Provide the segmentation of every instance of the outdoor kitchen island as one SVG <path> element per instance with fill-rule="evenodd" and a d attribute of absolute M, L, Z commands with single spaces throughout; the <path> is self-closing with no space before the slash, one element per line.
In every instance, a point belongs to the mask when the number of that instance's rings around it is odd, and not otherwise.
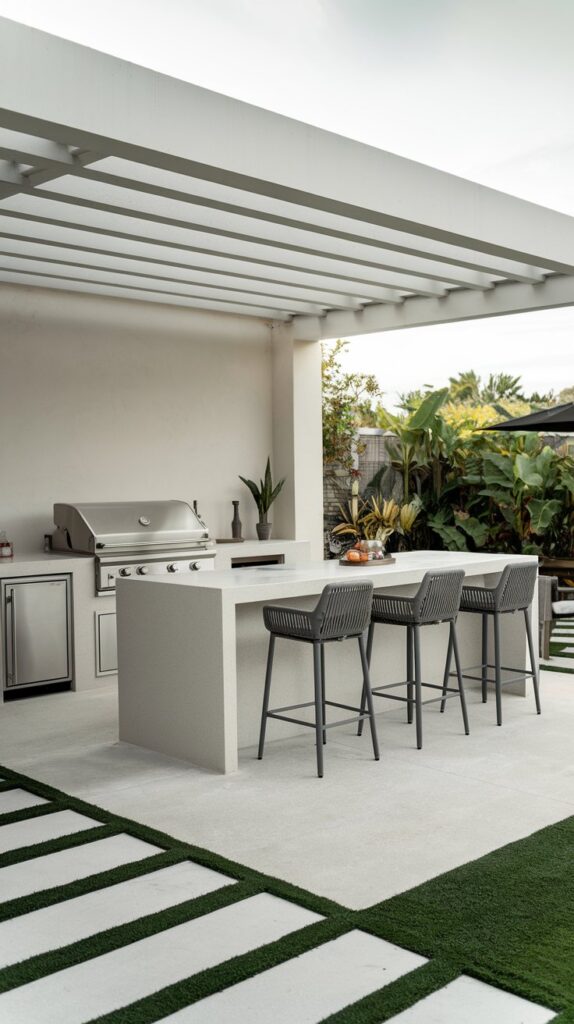
<path fill-rule="evenodd" d="M 494 587 L 501 571 L 508 563 L 536 561 L 531 556 L 422 551 L 397 554 L 395 564 L 349 568 L 330 561 L 192 574 L 182 577 L 164 576 L 118 579 L 117 589 L 119 684 L 119 739 L 191 762 L 198 766 L 227 773 L 238 769 L 238 749 L 255 746 L 258 738 L 268 639 L 262 616 L 263 603 L 279 603 L 312 608 L 326 583 L 336 580 L 370 579 L 376 589 L 412 595 L 428 569 L 463 568 L 468 582 Z M 277 642 L 272 689 L 272 706 L 285 706 L 313 698 L 312 652 L 309 645 L 286 641 Z M 350 703 L 359 702 L 362 680 L 356 642 L 326 644 L 326 679 L 329 699 Z M 371 671 L 373 685 L 405 679 L 405 630 L 399 627 L 381 626 L 376 630 Z M 423 679 L 442 683 L 449 626 L 439 625 L 422 629 Z M 507 615 L 503 625 L 503 665 L 525 665 L 526 645 L 523 616 Z M 481 616 L 460 614 L 457 626 L 463 667 L 480 663 Z M 296 736 L 297 727 L 272 720 L 268 721 L 267 741 Z M 445 719 L 445 730 L 463 730 L 458 702 L 450 702 Z M 372 757 L 366 734 L 356 741 L 367 760 Z M 298 727 L 309 736 L 309 770 L 313 772 L 312 731 Z M 396 707 L 394 702 L 376 701 L 377 714 Z M 405 745 L 414 745 L 414 727 L 405 726 Z M 384 757 L 384 720 L 378 717 L 378 732 Z M 523 682 L 510 687 L 524 694 Z"/>

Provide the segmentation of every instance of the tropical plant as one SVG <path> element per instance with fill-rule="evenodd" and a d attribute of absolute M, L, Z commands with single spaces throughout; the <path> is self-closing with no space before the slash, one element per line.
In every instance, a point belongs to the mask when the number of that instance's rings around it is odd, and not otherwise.
<path fill-rule="evenodd" d="M 358 507 L 352 501 L 340 506 L 341 521 L 331 530 L 335 536 L 347 539 L 351 544 L 361 539 L 370 540 L 379 540 L 385 545 L 394 533 L 405 539 L 401 546 L 408 546 L 407 538 L 411 535 L 422 505 L 418 498 L 407 504 L 400 505 L 392 499 L 385 499 L 378 495 L 371 494 L 366 500 L 362 500 Z"/>
<path fill-rule="evenodd" d="M 372 495 L 365 504 L 361 521 L 364 537 L 370 540 L 380 540 L 384 545 L 395 531 L 398 523 L 400 512 L 400 506 L 392 499 L 385 500 L 378 496 Z"/>
<path fill-rule="evenodd" d="M 493 541 L 524 553 L 536 553 L 557 554 L 565 544 L 571 554 L 574 537 L 574 459 L 542 443 L 538 435 L 531 433 L 513 435 L 503 434 L 501 442 L 489 443 L 473 473 L 467 474 L 467 482 L 478 488 L 475 501 L 478 508 L 480 498 L 488 500 L 492 523 L 490 531 Z"/>
<path fill-rule="evenodd" d="M 472 407 L 460 405 L 466 410 L 463 419 L 451 420 L 453 403 L 446 403 L 445 389 L 426 394 L 419 406 L 400 418 L 379 412 L 382 422 L 391 432 L 387 440 L 392 466 L 400 476 L 404 496 L 418 495 L 422 508 L 415 524 L 413 542 L 420 547 L 441 547 L 453 550 L 498 550 L 568 556 L 574 554 L 574 461 L 566 450 L 556 450 L 543 444 L 538 435 L 531 433 L 481 433 L 482 420 L 472 428 Z M 366 494 L 388 488 L 388 466 L 384 465 L 367 486 Z"/>
<path fill-rule="evenodd" d="M 504 418 L 527 414 L 533 407 L 550 406 L 558 400 L 553 393 L 525 395 L 519 377 L 508 374 L 491 374 L 484 384 L 472 369 L 449 379 L 449 386 L 438 390 L 428 388 L 401 396 L 402 413 L 396 416 L 380 405 L 376 407 L 377 425 L 386 431 L 385 442 L 389 457 L 366 485 L 361 498 L 354 492 L 349 506 L 340 507 L 341 520 L 332 533 L 351 540 L 386 534 L 391 546 L 533 553 L 574 558 L 574 453 L 565 445 L 551 448 L 535 433 L 484 432 L 480 429 Z M 399 516 L 391 515 L 390 499 L 401 505 Z M 569 390 L 560 393 L 562 401 L 570 400 Z"/>
<path fill-rule="evenodd" d="M 376 425 L 376 417 L 370 401 L 380 396 L 381 392 L 376 378 L 373 374 L 345 373 L 339 359 L 349 343 L 339 340 L 330 346 L 325 344 L 322 349 L 322 414 L 323 436 L 323 460 L 326 465 L 337 464 L 349 470 L 354 466 L 357 454 L 363 449 L 356 433 L 359 426 Z"/>
<path fill-rule="evenodd" d="M 444 462 L 452 447 L 455 435 L 444 419 L 438 416 L 438 411 L 447 399 L 448 389 L 428 393 L 418 407 L 404 416 L 396 416 L 379 407 L 379 424 L 390 432 L 388 443 L 392 466 L 400 473 L 403 490 L 403 501 L 407 504 L 415 493 L 421 496 L 425 482 L 430 479 L 433 491 L 438 495 L 442 489 L 444 477 Z M 369 486 L 376 488 L 380 482 L 376 475 Z"/>
<path fill-rule="evenodd" d="M 447 403 L 449 407 L 460 410 L 465 409 L 470 417 L 485 410 L 493 410 L 493 423 L 497 419 L 525 414 L 535 410 L 555 404 L 557 399 L 553 391 L 545 393 L 533 392 L 529 395 L 525 395 L 520 376 L 515 377 L 508 373 L 490 374 L 485 383 L 473 369 L 449 378 Z M 399 406 L 407 412 L 413 412 L 434 389 L 427 384 L 424 390 L 416 390 L 400 395 Z"/>
<path fill-rule="evenodd" d="M 352 500 L 344 504 L 339 506 L 340 522 L 333 528 L 332 533 L 337 536 L 342 536 L 352 540 L 354 542 L 363 536 L 362 527 L 362 516 L 365 504 L 364 501 L 356 502 Z"/>
<path fill-rule="evenodd" d="M 481 383 L 480 378 L 474 370 L 460 372 L 457 377 L 449 377 L 449 398 L 453 403 L 470 402 L 477 404 L 481 403 Z"/>
<path fill-rule="evenodd" d="M 281 491 L 285 482 L 285 478 L 281 479 L 276 485 L 273 485 L 270 463 L 270 459 L 268 456 L 264 477 L 259 483 L 259 488 L 255 482 L 242 476 L 238 476 L 249 489 L 255 501 L 259 514 L 260 522 L 264 523 L 267 522 L 267 515 L 271 506 Z"/>
<path fill-rule="evenodd" d="M 484 403 L 497 403 L 504 400 L 519 400 L 526 401 L 526 398 L 522 391 L 520 376 L 514 377 L 511 374 L 502 373 L 498 374 L 491 374 L 480 392 L 480 400 Z"/>
<path fill-rule="evenodd" d="M 441 414 L 445 421 L 459 433 L 470 435 L 478 429 L 493 425 L 503 420 L 526 415 L 532 411 L 532 407 L 528 402 L 518 400 L 512 401 L 505 400 L 503 403 L 489 404 L 482 403 L 477 405 L 449 401 L 441 408 Z"/>

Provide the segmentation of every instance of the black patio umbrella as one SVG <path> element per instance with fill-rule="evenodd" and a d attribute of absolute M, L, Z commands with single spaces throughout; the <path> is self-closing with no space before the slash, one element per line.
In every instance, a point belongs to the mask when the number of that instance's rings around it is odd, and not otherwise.
<path fill-rule="evenodd" d="M 561 433 L 574 433 L 574 401 L 546 409 L 524 416 L 515 418 L 483 428 L 484 430 L 497 431 L 533 431 L 544 434 Z"/>

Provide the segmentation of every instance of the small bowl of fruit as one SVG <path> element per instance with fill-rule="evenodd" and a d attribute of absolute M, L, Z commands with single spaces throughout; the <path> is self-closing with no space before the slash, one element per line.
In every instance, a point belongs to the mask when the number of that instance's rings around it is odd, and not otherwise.
<path fill-rule="evenodd" d="M 358 542 L 358 544 L 348 550 L 340 560 L 340 565 L 353 566 L 367 565 L 370 559 L 368 550 L 363 550 L 360 546 L 361 542 Z"/>
<path fill-rule="evenodd" d="M 385 561 L 395 561 L 386 555 L 383 542 L 380 540 L 360 540 L 352 548 L 351 547 L 339 561 L 341 565 L 361 566 L 369 563 Z"/>

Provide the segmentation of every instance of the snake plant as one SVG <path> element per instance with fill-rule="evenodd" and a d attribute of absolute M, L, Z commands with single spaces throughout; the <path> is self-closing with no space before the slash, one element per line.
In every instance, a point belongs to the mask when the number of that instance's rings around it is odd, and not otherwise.
<path fill-rule="evenodd" d="M 252 480 L 239 476 L 241 480 L 249 489 L 255 501 L 259 514 L 260 522 L 266 522 L 269 509 L 281 491 L 285 482 L 285 477 L 273 486 L 270 463 L 270 459 L 268 456 L 264 477 L 259 483 L 259 486 Z"/>

